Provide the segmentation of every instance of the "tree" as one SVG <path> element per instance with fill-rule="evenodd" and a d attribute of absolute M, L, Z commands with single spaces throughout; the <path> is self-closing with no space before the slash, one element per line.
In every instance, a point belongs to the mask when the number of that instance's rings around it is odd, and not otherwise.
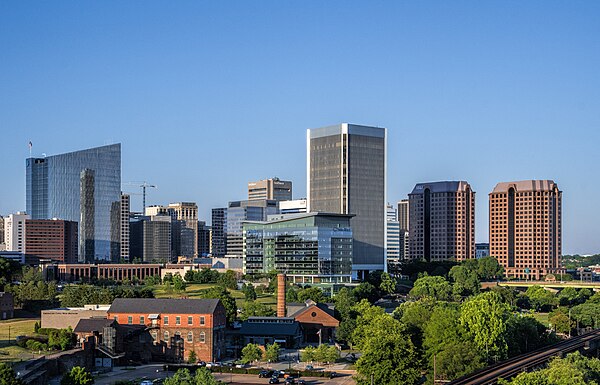
<path fill-rule="evenodd" d="M 576 320 L 580 327 L 598 327 L 600 324 L 600 304 L 594 303 L 590 303 L 586 302 L 586 303 L 580 305 L 574 306 L 571 310 L 572 318 Z"/>
<path fill-rule="evenodd" d="M 328 301 L 328 299 L 320 288 L 316 287 L 310 287 L 299 290 L 297 296 L 299 301 L 304 302 L 310 299 L 311 300 L 317 303 L 324 303 Z"/>
<path fill-rule="evenodd" d="M 530 315 L 511 314 L 507 323 L 507 338 L 508 352 L 509 356 L 514 356 L 532 351 L 551 343 L 555 342 L 555 335 L 549 335 L 546 326 L 542 324 Z"/>
<path fill-rule="evenodd" d="M 479 277 L 482 281 L 488 281 L 502 278 L 503 274 L 503 269 L 498 262 L 497 259 L 492 256 L 487 256 L 477 260 L 477 273 Z"/>
<path fill-rule="evenodd" d="M 479 294 L 481 285 L 477 273 L 476 269 L 470 269 L 465 265 L 459 265 L 451 268 L 449 275 L 453 282 L 453 295 L 458 298 Z"/>
<path fill-rule="evenodd" d="M 569 334 L 572 329 L 575 325 L 575 322 L 569 318 L 569 317 L 562 308 L 560 308 L 550 313 L 548 320 L 549 322 L 557 333 Z"/>
<path fill-rule="evenodd" d="M 231 270 L 227 270 L 225 273 L 221 274 L 220 275 L 217 281 L 219 285 L 231 290 L 233 290 L 237 289 L 237 276 L 235 272 Z"/>
<path fill-rule="evenodd" d="M 71 371 L 66 373 L 63 377 L 61 381 L 61 385 L 90 385 L 94 383 L 94 380 L 90 372 L 88 372 L 84 367 L 76 366 L 71 369 Z"/>
<path fill-rule="evenodd" d="M 165 379 L 163 385 L 195 385 L 196 383 L 189 370 L 185 368 L 177 370 L 173 376 Z M 200 369 L 206 369 L 204 368 L 197 368 Z"/>
<path fill-rule="evenodd" d="M 411 385 L 419 383 L 421 375 L 416 362 L 417 357 L 412 342 L 404 332 L 404 328 L 402 324 L 386 313 L 375 318 L 369 334 L 362 345 L 362 354 L 356 363 L 357 373 L 357 384 L 364 385 L 373 383 L 382 384 L 402 384 Z"/>
<path fill-rule="evenodd" d="M 377 326 L 377 322 L 381 321 L 383 315 L 386 315 L 384 309 L 380 307 L 371 305 L 367 300 L 363 299 L 352 309 L 358 314 L 355 326 L 351 336 L 351 342 L 360 350 L 363 348 L 373 328 Z M 393 320 L 389 315 L 388 317 Z M 385 321 L 388 319 L 382 319 Z"/>
<path fill-rule="evenodd" d="M 254 301 L 245 301 L 242 308 L 242 311 L 239 317 L 241 320 L 245 320 L 253 316 L 271 317 L 276 315 L 276 312 L 270 307 L 262 303 Z"/>
<path fill-rule="evenodd" d="M 190 350 L 188 357 L 188 362 L 189 364 L 193 364 L 197 362 L 197 356 L 194 350 Z"/>
<path fill-rule="evenodd" d="M 280 346 L 276 343 L 268 345 L 267 346 L 267 347 L 264 355 L 266 360 L 270 362 L 275 362 L 279 361 Z"/>
<path fill-rule="evenodd" d="M 355 304 L 356 300 L 351 290 L 346 287 L 342 287 L 338 292 L 333 299 L 335 303 L 335 309 L 338 314 L 339 312 L 339 319 L 344 320 L 348 318 L 352 307 Z"/>
<path fill-rule="evenodd" d="M 196 372 L 194 378 L 194 385 L 218 385 L 222 383 L 218 381 L 217 381 L 210 370 L 205 368 L 206 367 L 201 367 L 196 370 Z"/>
<path fill-rule="evenodd" d="M 474 372 L 486 366 L 485 360 L 476 347 L 471 341 L 453 341 L 442 346 L 436 354 L 436 364 L 437 380 L 441 379 L 446 380 L 453 380 L 460 377 Z M 430 369 L 432 365 L 433 356 L 430 361 Z"/>
<path fill-rule="evenodd" d="M 390 276 L 387 272 L 383 272 L 381 276 L 381 282 L 380 286 L 379 286 L 382 291 L 387 293 L 390 294 L 394 293 L 396 290 L 396 280 Z"/>
<path fill-rule="evenodd" d="M 173 274 L 171 273 L 166 273 L 164 277 L 163 278 L 163 283 L 165 283 L 170 282 L 168 283 L 173 283 Z"/>
<path fill-rule="evenodd" d="M 578 293 L 576 289 L 572 287 L 565 287 L 565 288 L 561 290 L 558 294 L 558 301 L 560 306 L 568 306 L 574 304 L 574 303 L 577 299 L 578 295 Z"/>
<path fill-rule="evenodd" d="M 228 290 L 222 287 L 214 287 L 209 289 L 203 290 L 198 293 L 199 298 L 209 298 L 220 299 L 226 310 L 227 321 L 231 323 L 234 322 L 237 315 L 237 306 L 235 300 L 228 291 Z"/>
<path fill-rule="evenodd" d="M 173 277 L 172 281 L 174 290 L 179 293 L 181 292 L 185 292 L 186 288 L 186 284 L 185 282 L 179 273 L 176 273 Z"/>
<path fill-rule="evenodd" d="M 549 311 L 550 309 L 558 304 L 558 300 L 554 294 L 538 285 L 535 285 L 528 288 L 525 294 L 528 297 L 531 304 L 537 311 Z"/>
<path fill-rule="evenodd" d="M 363 299 L 367 299 L 370 303 L 373 303 L 379 299 L 379 295 L 375 286 L 368 282 L 363 282 L 354 288 L 352 292 L 357 302 Z"/>
<path fill-rule="evenodd" d="M 485 352 L 487 360 L 494 355 L 501 359 L 506 357 L 508 348 L 506 340 L 507 323 L 510 313 L 510 307 L 501 301 L 501 297 L 497 294 L 493 292 L 486 292 L 476 296 L 463 303 L 461 307 L 461 315 L 459 320 L 469 335 L 481 352 Z"/>
<path fill-rule="evenodd" d="M 409 294 L 410 297 L 417 299 L 428 297 L 443 301 L 449 300 L 451 295 L 452 289 L 448 281 L 439 276 L 423 276 L 415 281 L 414 285 Z"/>
<path fill-rule="evenodd" d="M 315 354 L 316 348 L 310 345 L 309 344 L 301 353 L 300 358 L 302 362 L 309 362 L 316 361 L 316 356 Z"/>
<path fill-rule="evenodd" d="M 335 362 L 339 356 L 339 352 L 335 346 L 329 346 L 325 344 L 320 344 L 314 351 L 313 355 L 313 360 L 318 362 L 331 363 Z"/>
<path fill-rule="evenodd" d="M 250 283 L 248 284 L 243 284 L 242 289 L 243 290 L 241 290 L 245 297 L 246 301 L 254 301 L 257 299 L 257 295 L 253 285 Z"/>
<path fill-rule="evenodd" d="M 21 380 L 17 379 L 16 375 L 13 369 L 8 364 L 4 363 L 0 363 L 0 384 L 5 385 L 21 385 L 23 384 Z"/>
<path fill-rule="evenodd" d="M 242 362 L 245 363 L 251 363 L 255 361 L 258 361 L 262 356 L 262 351 L 259 346 L 255 344 L 249 343 L 242 350 Z"/>

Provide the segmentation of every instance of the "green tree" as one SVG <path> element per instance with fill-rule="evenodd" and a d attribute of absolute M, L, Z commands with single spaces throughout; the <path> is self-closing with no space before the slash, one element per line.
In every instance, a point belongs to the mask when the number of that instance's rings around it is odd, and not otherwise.
<path fill-rule="evenodd" d="M 354 346 L 356 346 L 360 351 L 364 346 L 373 328 L 376 327 L 377 322 L 381 321 L 383 315 L 386 315 L 384 309 L 380 307 L 371 305 L 367 300 L 363 299 L 352 308 L 358 315 L 354 329 L 352 333 L 351 340 Z M 388 317 L 393 320 L 391 316 Z"/>
<path fill-rule="evenodd" d="M 262 356 L 262 351 L 258 345 L 250 343 L 245 346 L 242 350 L 242 362 L 245 363 L 251 363 L 255 361 L 258 361 Z"/>
<path fill-rule="evenodd" d="M 470 341 L 453 341 L 442 346 L 436 354 L 436 370 L 437 376 L 436 380 L 453 380 L 460 377 L 474 372 L 486 366 L 485 360 L 474 344 Z M 430 362 L 430 369 L 432 365 L 433 356 Z"/>
<path fill-rule="evenodd" d="M 596 327 L 600 326 L 600 304 L 586 302 L 586 303 L 579 305 L 573 307 L 571 311 L 572 318 L 577 321 L 580 327 Z"/>
<path fill-rule="evenodd" d="M 179 293 L 181 292 L 185 292 L 186 288 L 186 284 L 184 280 L 179 273 L 176 273 L 173 277 L 172 281 L 174 290 Z"/>
<path fill-rule="evenodd" d="M 510 315 L 510 308 L 508 304 L 503 303 L 500 296 L 493 292 L 486 292 L 476 296 L 463 303 L 461 307 L 461 315 L 459 320 L 469 335 L 481 352 L 485 352 L 487 360 L 494 356 L 501 359 L 506 357 L 508 348 L 506 340 L 507 325 L 507 321 Z"/>
<path fill-rule="evenodd" d="M 470 269 L 465 265 L 459 265 L 451 268 L 449 275 L 453 282 L 453 287 L 452 287 L 454 296 L 458 298 L 479 294 L 481 285 L 477 273 L 476 269 Z"/>
<path fill-rule="evenodd" d="M 302 362 L 311 362 L 316 361 L 316 357 L 315 352 L 316 352 L 316 348 L 310 345 L 303 350 L 301 352 L 300 358 Z"/>
<path fill-rule="evenodd" d="M 209 298 L 220 299 L 226 310 L 226 314 L 228 322 L 230 323 L 234 322 L 237 315 L 237 306 L 235 300 L 231 295 L 228 290 L 222 287 L 214 287 L 209 289 L 203 290 L 198 293 L 199 298 Z"/>
<path fill-rule="evenodd" d="M 61 381 L 61 385 L 90 385 L 94 383 L 94 380 L 90 372 L 88 372 L 84 367 L 76 366 L 64 375 Z"/>
<path fill-rule="evenodd" d="M 492 256 L 487 256 L 477 260 L 477 273 L 479 277 L 482 281 L 488 281 L 497 279 L 501 279 L 503 276 L 503 269 L 498 262 L 497 259 Z"/>
<path fill-rule="evenodd" d="M 509 356 L 514 356 L 534 350 L 554 342 L 554 335 L 548 334 L 547 327 L 538 321 L 531 315 L 512 314 L 508 317 L 506 338 Z"/>
<path fill-rule="evenodd" d="M 548 320 L 549 322 L 557 333 L 569 334 L 572 329 L 575 325 L 575 322 L 569 318 L 569 317 L 562 308 L 560 308 L 550 313 Z"/>
<path fill-rule="evenodd" d="M 421 299 L 419 298 L 429 297 L 437 300 L 446 301 L 450 300 L 452 288 L 449 282 L 441 276 L 423 276 L 415 281 L 413 288 L 409 291 L 409 296 L 415 299 Z"/>
<path fill-rule="evenodd" d="M 270 362 L 278 362 L 279 360 L 280 348 L 279 344 L 275 343 L 273 344 L 267 345 L 266 350 L 264 355 L 265 359 L 269 361 Z"/>
<path fill-rule="evenodd" d="M 164 385 L 195 385 L 196 383 L 189 370 L 185 368 L 176 371 L 172 377 L 169 377 L 164 380 Z M 200 370 L 205 368 L 199 368 Z"/>
<path fill-rule="evenodd" d="M 231 270 L 227 270 L 225 273 L 221 274 L 220 275 L 217 282 L 219 285 L 231 290 L 233 290 L 237 289 L 237 277 L 236 272 L 235 272 Z"/>
<path fill-rule="evenodd" d="M 577 299 L 578 295 L 578 293 L 576 289 L 572 287 L 566 287 L 560 291 L 557 296 L 558 297 L 558 301 L 560 306 L 568 306 L 574 304 L 574 303 Z"/>
<path fill-rule="evenodd" d="M 218 385 L 222 383 L 218 381 L 217 381 L 210 370 L 203 367 L 197 369 L 194 378 L 194 385 Z M 165 383 L 165 385 L 169 385 L 167 384 Z"/>
<path fill-rule="evenodd" d="M 363 299 L 367 299 L 370 303 L 373 303 L 379 299 L 379 295 L 375 286 L 368 282 L 363 282 L 355 287 L 352 292 L 357 302 Z"/>
<path fill-rule="evenodd" d="M 257 316 L 264 316 L 268 317 L 275 316 L 276 312 L 270 307 L 262 303 L 254 301 L 245 301 L 243 305 L 241 314 L 238 316 L 242 320 L 246 320 L 250 317 Z"/>
<path fill-rule="evenodd" d="M 324 303 L 328 301 L 328 299 L 320 288 L 316 287 L 310 287 L 299 290 L 297 296 L 299 301 L 304 302 L 310 299 L 311 300 L 317 303 Z"/>
<path fill-rule="evenodd" d="M 250 282 L 249 284 L 245 284 L 242 286 L 242 290 L 241 290 L 245 297 L 246 301 L 254 301 L 257 299 L 257 295 L 253 285 Z"/>
<path fill-rule="evenodd" d="M 341 320 L 345 320 L 350 316 L 350 312 L 352 308 L 356 302 L 356 300 L 351 290 L 346 287 L 342 287 L 338 292 L 333 299 L 335 303 L 335 309 L 339 316 L 338 318 Z"/>
<path fill-rule="evenodd" d="M 16 375 L 14 371 L 11 366 L 5 363 L 0 363 L 0 384 L 3 385 L 21 385 L 23 384 L 21 380 L 17 379 Z"/>
<path fill-rule="evenodd" d="M 197 356 L 194 350 L 190 350 L 188 357 L 188 362 L 189 364 L 193 364 L 197 362 Z"/>
<path fill-rule="evenodd" d="M 535 285 L 528 288 L 525 294 L 528 297 L 531 304 L 537 311 L 549 311 L 559 303 L 554 293 L 551 292 L 538 285 Z"/>
<path fill-rule="evenodd" d="M 381 276 L 381 282 L 380 286 L 379 286 L 382 291 L 387 293 L 390 294 L 394 293 L 396 290 L 396 280 L 390 276 L 387 272 L 383 272 Z"/>
<path fill-rule="evenodd" d="M 298 302 L 298 288 L 297 290 L 294 286 L 290 287 L 286 290 L 286 301 L 287 303 L 291 303 Z M 263 287 L 261 286 L 260 286 L 261 288 Z"/>
<path fill-rule="evenodd" d="M 383 314 L 374 319 L 369 333 L 362 345 L 362 354 L 356 364 L 357 373 L 357 384 L 365 385 L 373 383 L 380 384 L 400 384 L 411 385 L 419 383 L 421 374 L 416 363 L 417 358 L 413 344 L 404 331 L 403 325 L 388 314 Z"/>

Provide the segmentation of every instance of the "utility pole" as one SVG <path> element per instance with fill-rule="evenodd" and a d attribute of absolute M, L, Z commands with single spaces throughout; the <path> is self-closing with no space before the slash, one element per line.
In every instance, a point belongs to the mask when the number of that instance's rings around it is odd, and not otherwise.
<path fill-rule="evenodd" d="M 436 354 L 434 354 L 433 359 L 433 384 L 435 385 L 436 383 Z"/>

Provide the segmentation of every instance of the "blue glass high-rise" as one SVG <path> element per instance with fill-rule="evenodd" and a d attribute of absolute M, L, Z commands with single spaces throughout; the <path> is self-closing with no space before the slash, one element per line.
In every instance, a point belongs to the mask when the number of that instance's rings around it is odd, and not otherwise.
<path fill-rule="evenodd" d="M 105 146 L 40 158 L 27 158 L 26 163 L 26 209 L 33 219 L 44 219 L 57 218 L 79 222 L 79 262 L 110 261 L 118 261 L 120 256 L 119 226 L 121 183 L 121 144 L 114 144 Z"/>

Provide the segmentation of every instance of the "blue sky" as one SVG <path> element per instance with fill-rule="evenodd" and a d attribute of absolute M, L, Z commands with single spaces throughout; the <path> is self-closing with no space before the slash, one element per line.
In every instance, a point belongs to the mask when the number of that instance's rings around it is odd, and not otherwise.
<path fill-rule="evenodd" d="M 34 155 L 59 153 L 116 142 L 122 142 L 122 181 L 149 181 L 159 186 L 148 194 L 148 204 L 161 204 L 173 201 L 197 201 L 201 217 L 210 220 L 210 209 L 245 197 L 247 181 L 274 176 L 294 181 L 294 196 L 305 197 L 306 129 L 342 122 L 388 127 L 388 196 L 391 203 L 405 197 L 416 182 L 466 179 L 477 193 L 477 241 L 488 241 L 488 194 L 497 182 L 524 179 L 554 179 L 564 192 L 563 253 L 600 253 L 600 207 L 598 203 L 600 151 L 600 1 L 480 1 L 426 2 L 246 1 L 0 2 L 0 160 L 1 168 L 0 215 L 24 209 L 26 143 L 32 140 Z M 134 196 L 133 209 L 141 207 L 141 197 Z"/>

